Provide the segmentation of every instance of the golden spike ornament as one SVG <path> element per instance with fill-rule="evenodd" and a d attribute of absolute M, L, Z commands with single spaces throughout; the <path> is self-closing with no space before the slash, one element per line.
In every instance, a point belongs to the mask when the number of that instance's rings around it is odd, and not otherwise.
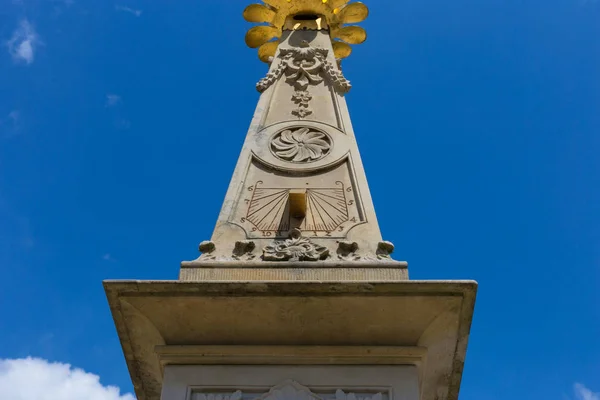
<path fill-rule="evenodd" d="M 367 6 L 360 2 L 349 2 L 345 0 L 263 0 L 262 4 L 251 4 L 243 11 L 243 16 L 246 21 L 261 24 L 248 30 L 245 39 L 247 45 L 252 48 L 258 48 L 258 54 L 261 61 L 268 62 L 274 56 L 283 30 L 294 30 L 301 29 L 318 30 L 325 29 L 329 31 L 331 37 L 335 58 L 340 59 L 348 57 L 352 50 L 350 44 L 360 44 L 366 40 L 366 32 L 364 28 L 354 25 L 365 20 L 369 12 Z"/>

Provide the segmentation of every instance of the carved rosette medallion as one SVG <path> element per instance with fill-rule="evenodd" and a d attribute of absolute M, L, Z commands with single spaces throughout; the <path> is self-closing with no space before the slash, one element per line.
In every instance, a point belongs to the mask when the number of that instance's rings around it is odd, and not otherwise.
<path fill-rule="evenodd" d="M 277 133 L 271 138 L 270 145 L 271 150 L 274 155 L 281 160 L 298 163 L 303 163 L 316 161 L 324 157 L 331 151 L 332 145 L 332 140 L 326 133 L 318 129 L 310 127 L 289 127 Z"/>
<path fill-rule="evenodd" d="M 329 255 L 329 251 L 326 247 L 315 244 L 308 238 L 302 236 L 300 229 L 293 229 L 290 235 L 290 238 L 282 241 L 274 241 L 271 245 L 267 246 L 263 249 L 263 260 L 268 261 L 316 261 L 326 259 Z"/>

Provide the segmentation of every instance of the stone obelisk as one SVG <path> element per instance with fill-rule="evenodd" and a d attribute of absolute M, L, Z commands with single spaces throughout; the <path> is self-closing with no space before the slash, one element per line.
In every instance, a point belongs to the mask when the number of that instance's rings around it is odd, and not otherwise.
<path fill-rule="evenodd" d="M 322 1 L 271 1 L 266 5 L 251 5 L 243 13 L 247 20 L 272 24 L 256 26 L 248 31 L 245 42 L 251 47 L 258 47 L 259 57 L 270 63 L 269 72 L 256 85 L 261 95 L 211 240 L 200 244 L 202 254 L 198 260 L 182 264 L 180 280 L 224 279 L 333 280 L 378 279 L 408 279 L 406 263 L 393 261 L 390 257 L 394 245 L 382 239 L 354 134 L 345 98 L 351 86 L 340 69 L 341 57 L 349 55 L 350 47 L 347 43 L 331 39 L 340 38 L 352 43 L 360 43 L 367 37 L 364 29 L 357 26 L 342 27 L 343 23 L 363 20 L 368 15 L 367 7 L 361 3 L 348 4 L 337 12 L 335 6 Z"/>
<path fill-rule="evenodd" d="M 340 0 L 264 0 L 264 4 L 249 5 L 244 12 L 245 20 L 261 24 L 248 30 L 246 42 L 270 68 L 256 86 L 261 95 L 212 237 L 200 244 L 200 258 L 182 263 L 178 281 L 108 281 L 104 284 L 138 400 L 196 400 L 287 399 L 442 400 L 457 399 L 477 286 L 473 281 L 409 281 L 406 262 L 392 260 L 393 244 L 382 239 L 345 99 L 352 86 L 341 70 L 341 60 L 351 54 L 351 45 L 364 42 L 367 32 L 357 25 L 369 15 L 365 4 Z"/>

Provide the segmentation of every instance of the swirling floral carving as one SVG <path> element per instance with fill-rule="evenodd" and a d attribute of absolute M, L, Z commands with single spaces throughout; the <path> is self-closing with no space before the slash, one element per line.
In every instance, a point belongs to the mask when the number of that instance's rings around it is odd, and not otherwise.
<path fill-rule="evenodd" d="M 274 241 L 271 245 L 267 246 L 263 249 L 263 260 L 268 261 L 316 261 L 326 259 L 329 255 L 329 251 L 326 247 L 315 244 L 309 238 L 303 237 L 298 229 L 294 229 L 291 234 L 289 239 L 282 241 Z"/>
<path fill-rule="evenodd" d="M 271 140 L 271 149 L 274 155 L 282 160 L 294 162 L 310 162 L 318 160 L 328 154 L 331 149 L 331 141 L 326 134 L 313 128 L 304 127 L 292 128 L 284 130 L 276 134 Z"/>

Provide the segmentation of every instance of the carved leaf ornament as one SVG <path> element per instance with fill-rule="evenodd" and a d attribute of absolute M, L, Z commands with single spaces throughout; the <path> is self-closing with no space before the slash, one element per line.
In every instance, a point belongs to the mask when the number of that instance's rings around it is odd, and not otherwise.
<path fill-rule="evenodd" d="M 306 127 L 287 129 L 275 135 L 271 141 L 271 147 L 274 155 L 283 160 L 294 162 L 309 162 L 319 160 L 329 153 L 331 146 L 329 139 L 325 133 Z"/>
<path fill-rule="evenodd" d="M 326 247 L 315 244 L 309 238 L 303 237 L 298 229 L 294 229 L 291 233 L 290 238 L 282 241 L 275 241 L 270 245 L 266 246 L 263 250 L 263 260 L 268 261 L 316 261 L 326 259 L 329 255 L 329 251 Z"/>
<path fill-rule="evenodd" d="M 285 73 L 289 82 L 298 90 L 304 90 L 308 87 L 309 83 L 316 84 L 323 81 L 322 73 L 329 78 L 337 90 L 342 93 L 346 93 L 350 90 L 351 86 L 350 82 L 345 78 L 339 69 L 327 60 L 328 49 L 312 47 L 308 42 L 303 41 L 299 47 L 287 48 L 280 48 L 279 61 L 273 69 L 267 76 L 259 81 L 256 86 L 259 92 L 265 91 Z"/>
<path fill-rule="evenodd" d="M 256 86 L 261 93 L 274 84 L 285 73 L 286 79 L 296 89 L 291 99 L 299 106 L 291 113 L 301 119 L 313 113 L 308 104 L 312 97 L 308 91 L 309 85 L 321 84 L 326 76 L 338 92 L 345 93 L 351 89 L 350 81 L 346 80 L 341 71 L 327 59 L 328 49 L 313 47 L 304 39 L 299 47 L 285 48 L 280 49 L 278 62 L 267 76 L 259 81 Z"/>
<path fill-rule="evenodd" d="M 304 40 L 299 48 L 285 49 L 281 49 L 281 53 L 284 58 L 285 68 L 287 76 L 287 80 L 293 84 L 297 90 L 305 90 L 309 84 L 317 84 L 323 81 L 323 77 L 320 76 L 320 73 L 323 69 L 324 63 L 327 62 L 326 58 L 328 50 L 312 47 Z M 285 57 L 288 53 L 292 57 Z"/>

